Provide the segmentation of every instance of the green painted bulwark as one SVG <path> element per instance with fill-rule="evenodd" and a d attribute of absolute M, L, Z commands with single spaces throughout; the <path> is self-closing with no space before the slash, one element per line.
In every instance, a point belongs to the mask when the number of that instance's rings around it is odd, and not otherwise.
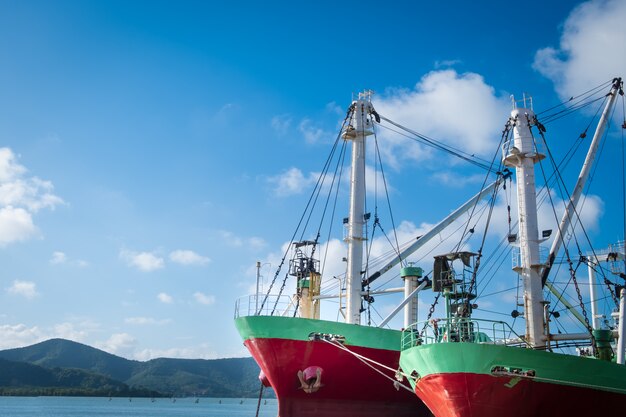
<path fill-rule="evenodd" d="M 405 373 L 410 374 L 415 371 L 421 377 L 445 373 L 462 373 L 494 375 L 499 370 L 516 370 L 534 375 L 528 379 L 541 382 L 578 386 L 615 392 L 626 393 L 626 366 L 595 359 L 523 348 L 474 343 L 440 343 L 413 347 L 401 352 L 400 365 Z"/>
<path fill-rule="evenodd" d="M 400 351 L 401 332 L 397 330 L 381 329 L 381 328 L 321 320 L 273 316 L 245 316 L 235 319 L 235 324 L 238 331 L 243 340 L 263 338 L 272 338 L 308 341 L 311 333 L 340 335 L 345 337 L 345 345 Z"/>

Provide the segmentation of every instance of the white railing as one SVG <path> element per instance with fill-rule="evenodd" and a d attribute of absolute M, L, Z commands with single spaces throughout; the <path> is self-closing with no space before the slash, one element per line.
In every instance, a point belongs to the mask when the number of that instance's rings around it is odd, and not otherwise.
<path fill-rule="evenodd" d="M 426 322 L 419 322 L 412 325 L 403 331 L 401 343 L 401 349 L 403 350 L 420 345 L 440 343 L 456 343 L 460 342 L 471 343 L 483 343 L 516 346 L 525 346 L 524 338 L 515 332 L 507 322 L 480 319 L 462 318 L 453 318 L 451 319 L 433 319 Z"/>
<path fill-rule="evenodd" d="M 284 295 L 280 296 L 274 295 L 268 295 L 266 299 L 265 294 L 258 294 L 258 300 L 256 295 L 243 296 L 236 300 L 234 317 L 237 318 L 243 316 L 253 316 L 257 315 L 268 316 L 272 315 L 277 316 L 293 316 L 296 307 L 291 297 Z"/>
<path fill-rule="evenodd" d="M 545 156 L 547 148 L 544 141 L 542 137 L 537 134 L 534 138 L 533 154 L 537 155 L 541 155 Z M 505 160 L 509 157 L 514 154 L 514 139 L 511 139 L 505 142 L 501 145 L 502 159 Z M 539 158 L 543 160 L 543 157 Z"/>
<path fill-rule="evenodd" d="M 522 267 L 521 252 L 521 248 L 517 247 L 513 247 L 511 252 L 512 260 L 512 269 L 517 269 Z M 548 257 L 548 247 L 539 246 L 539 264 L 546 264 Z"/>

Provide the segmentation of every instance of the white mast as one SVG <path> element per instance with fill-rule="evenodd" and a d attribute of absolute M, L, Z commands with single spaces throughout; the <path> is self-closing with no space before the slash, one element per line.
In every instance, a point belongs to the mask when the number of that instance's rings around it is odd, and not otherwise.
<path fill-rule="evenodd" d="M 359 93 L 358 99 L 352 103 L 353 109 L 351 124 L 342 136 L 346 140 L 352 140 L 352 160 L 350 190 L 350 205 L 348 223 L 348 233 L 345 239 L 348 245 L 346 291 L 347 295 L 346 306 L 346 323 L 360 324 L 361 292 L 361 272 L 363 261 L 363 248 L 364 238 L 363 234 L 364 222 L 365 192 L 365 137 L 373 134 L 372 123 L 370 115 L 372 109 L 371 100 L 371 92 Z"/>
<path fill-rule="evenodd" d="M 511 120 L 513 127 L 514 142 L 504 157 L 504 165 L 515 167 L 516 173 L 519 220 L 520 267 L 518 271 L 522 278 L 524 290 L 524 307 L 526 322 L 526 340 L 532 347 L 539 348 L 545 347 L 543 315 L 543 302 L 541 279 L 539 274 L 541 266 L 539 255 L 539 244 L 534 164 L 545 157 L 536 148 L 530 128 L 535 116 L 531 108 L 514 108 L 511 113 Z"/>

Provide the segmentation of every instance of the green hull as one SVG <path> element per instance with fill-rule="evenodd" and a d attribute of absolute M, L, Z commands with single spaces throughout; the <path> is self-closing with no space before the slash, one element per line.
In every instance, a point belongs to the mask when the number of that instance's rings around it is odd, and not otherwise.
<path fill-rule="evenodd" d="M 433 374 L 452 373 L 493 374 L 494 367 L 502 367 L 510 369 L 518 369 L 523 372 L 534 371 L 534 380 L 566 385 L 577 385 L 618 392 L 626 393 L 626 366 L 590 358 L 548 352 L 530 349 L 489 344 L 469 343 L 439 343 L 413 347 L 401 352 L 400 364 L 404 370 L 415 370 L 421 378 Z"/>
<path fill-rule="evenodd" d="M 401 352 L 400 363 L 403 372 L 411 376 L 410 381 L 415 393 L 437 417 L 494 417 L 498 416 L 519 417 L 546 415 L 554 417 L 569 417 L 577 415 L 612 415 L 626 403 L 626 366 L 600 360 L 517 347 L 497 345 L 486 343 L 459 343 L 437 343 L 411 347 Z"/>
<path fill-rule="evenodd" d="M 243 341 L 253 338 L 273 338 L 303 341 L 309 341 L 309 333 L 332 334 L 345 336 L 345 346 L 357 346 L 380 349 L 399 351 L 401 342 L 401 331 L 321 320 L 288 317 L 266 316 L 245 316 L 235 319 L 235 325 Z"/>

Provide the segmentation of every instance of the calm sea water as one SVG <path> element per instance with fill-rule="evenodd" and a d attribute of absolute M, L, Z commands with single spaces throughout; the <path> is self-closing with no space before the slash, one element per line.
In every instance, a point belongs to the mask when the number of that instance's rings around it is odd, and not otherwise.
<path fill-rule="evenodd" d="M 132 417 L 229 417 L 233 416 L 248 417 L 256 417 L 257 399 L 231 399 L 199 398 L 197 404 L 195 398 L 180 398 L 175 401 L 163 398 L 152 400 L 148 398 L 132 398 L 132 402 L 125 398 L 76 397 L 0 397 L 0 417 Z M 267 399 L 266 403 L 262 400 L 259 417 L 277 417 L 277 404 L 275 399 Z"/>

